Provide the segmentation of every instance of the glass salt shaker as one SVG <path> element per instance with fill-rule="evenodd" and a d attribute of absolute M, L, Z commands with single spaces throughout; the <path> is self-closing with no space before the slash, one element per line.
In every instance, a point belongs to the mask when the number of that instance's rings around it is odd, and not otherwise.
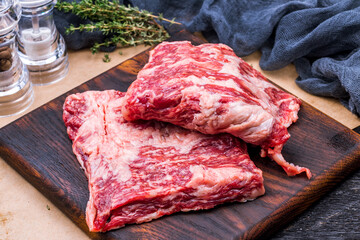
<path fill-rule="evenodd" d="M 21 61 L 18 54 L 16 40 L 16 35 L 17 25 L 21 15 L 21 6 L 17 0 L 0 0 L 0 117 L 8 116 L 24 111 L 29 106 L 30 106 L 33 100 L 33 92 L 32 85 L 29 79 L 29 75 L 25 65 Z"/>
<path fill-rule="evenodd" d="M 53 10 L 57 0 L 20 0 L 22 8 L 22 16 L 19 22 L 18 41 L 18 46 L 20 58 L 24 62 L 28 69 L 30 74 L 30 78 L 33 84 L 38 85 L 43 85 L 56 82 L 64 78 L 68 71 L 68 57 L 64 40 L 57 30 L 53 18 Z"/>

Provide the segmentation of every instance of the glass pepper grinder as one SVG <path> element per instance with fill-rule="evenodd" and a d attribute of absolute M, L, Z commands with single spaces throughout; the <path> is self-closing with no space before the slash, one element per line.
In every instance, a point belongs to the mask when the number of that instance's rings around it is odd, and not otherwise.
<path fill-rule="evenodd" d="M 16 35 L 17 25 L 21 15 L 21 6 L 17 0 L 0 0 L 0 117 L 12 115 L 25 110 L 29 106 L 30 106 L 33 100 L 33 92 L 32 85 L 29 79 L 29 75 L 25 65 L 21 61 L 19 57 L 16 41 Z"/>
<path fill-rule="evenodd" d="M 30 74 L 30 78 L 33 84 L 38 85 L 43 85 L 56 82 L 64 78 L 68 71 L 68 57 L 64 40 L 57 30 L 53 18 L 53 10 L 57 0 L 20 0 L 22 8 L 22 16 L 19 22 L 18 41 L 18 46 L 20 58 L 24 62 L 28 69 Z"/>

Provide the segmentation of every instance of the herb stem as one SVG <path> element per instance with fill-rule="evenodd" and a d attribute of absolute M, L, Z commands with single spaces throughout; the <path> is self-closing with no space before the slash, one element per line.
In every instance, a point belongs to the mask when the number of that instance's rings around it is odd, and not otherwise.
<path fill-rule="evenodd" d="M 158 23 L 164 21 L 173 24 L 181 24 L 173 20 L 165 19 L 161 14 L 157 16 L 145 10 L 140 10 L 136 7 L 122 5 L 116 0 L 112 2 L 107 0 L 82 0 L 79 2 L 64 2 L 58 1 L 56 5 L 57 9 L 64 12 L 70 12 L 84 19 L 90 20 L 91 22 L 87 24 L 79 24 L 78 26 L 70 25 L 70 27 L 66 29 L 66 34 L 70 34 L 76 31 L 86 31 L 90 32 L 95 31 L 101 31 L 105 36 L 110 36 L 101 43 L 95 43 L 91 49 L 94 54 L 103 46 L 114 46 L 121 47 L 134 46 L 140 44 L 145 44 L 150 45 L 159 43 L 167 39 L 169 36 L 164 27 Z"/>

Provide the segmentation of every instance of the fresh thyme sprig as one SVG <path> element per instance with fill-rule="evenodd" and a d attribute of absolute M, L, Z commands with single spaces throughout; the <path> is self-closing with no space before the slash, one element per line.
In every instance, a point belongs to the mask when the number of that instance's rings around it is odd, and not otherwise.
<path fill-rule="evenodd" d="M 171 24 L 179 24 L 174 20 L 165 19 L 161 14 L 157 16 L 145 10 L 140 10 L 136 7 L 126 6 L 122 5 L 116 0 L 112 1 L 104 0 L 82 0 L 79 2 L 64 2 L 58 1 L 56 5 L 57 9 L 64 12 L 70 12 L 81 17 L 82 18 L 91 20 L 91 24 L 81 24 L 78 26 L 71 25 L 66 30 L 66 34 L 70 34 L 76 31 L 100 31 L 105 35 L 109 37 L 101 43 L 95 43 L 91 49 L 93 53 L 98 52 L 101 46 L 113 46 L 122 47 L 133 46 L 141 44 L 150 45 L 159 43 L 169 38 L 169 35 L 163 27 L 156 21 L 165 21 Z"/>

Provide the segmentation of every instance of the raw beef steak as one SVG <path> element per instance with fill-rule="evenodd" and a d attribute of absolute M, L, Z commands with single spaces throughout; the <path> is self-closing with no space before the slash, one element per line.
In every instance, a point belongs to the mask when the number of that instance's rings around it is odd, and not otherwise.
<path fill-rule="evenodd" d="M 180 42 L 164 42 L 151 51 L 149 61 L 139 73 L 136 81 L 132 83 L 126 94 L 126 102 L 123 108 L 124 119 L 131 121 L 139 119 L 154 119 L 169 122 L 192 130 L 196 130 L 206 134 L 229 133 L 240 138 L 249 143 L 262 146 L 261 156 L 268 156 L 282 166 L 288 175 L 292 176 L 305 171 L 309 179 L 312 173 L 306 168 L 295 166 L 285 161 L 281 153 L 282 147 L 290 136 L 287 129 L 298 118 L 297 114 L 300 107 L 300 100 L 270 84 L 264 76 L 234 54 L 231 48 L 222 44 L 204 44 L 195 47 L 189 42 L 184 41 Z"/>
<path fill-rule="evenodd" d="M 211 135 L 206 135 L 178 127 L 171 124 L 155 121 L 144 121 L 128 122 L 124 120 L 121 111 L 124 100 L 124 93 L 111 90 L 106 91 L 90 91 L 68 96 L 64 104 L 63 118 L 70 138 L 73 142 L 73 151 L 84 170 L 89 182 L 90 198 L 87 205 L 86 218 L 90 231 L 106 231 L 121 227 L 125 224 L 146 222 L 159 217 L 180 211 L 207 209 L 211 208 L 218 204 L 235 201 L 243 202 L 254 199 L 264 193 L 262 173 L 250 159 L 247 153 L 246 144 L 239 139 L 227 134 Z"/>

